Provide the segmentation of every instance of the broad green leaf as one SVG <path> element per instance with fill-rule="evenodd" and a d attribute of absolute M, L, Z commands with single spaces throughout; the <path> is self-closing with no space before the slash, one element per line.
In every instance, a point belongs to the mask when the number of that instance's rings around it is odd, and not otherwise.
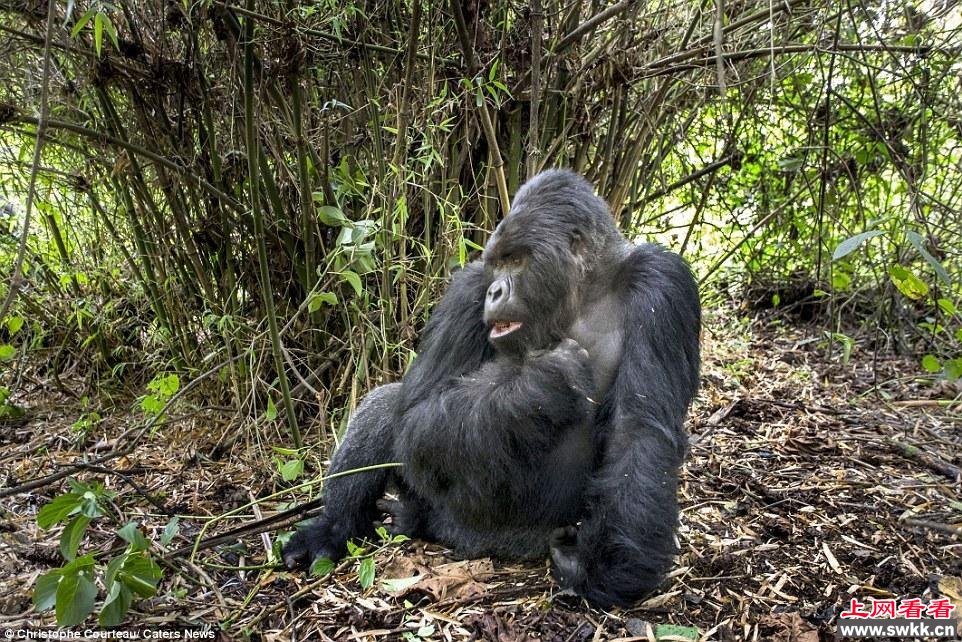
<path fill-rule="evenodd" d="M 323 557 L 315 560 L 312 565 L 310 571 L 311 576 L 317 577 L 324 576 L 332 572 L 335 567 L 334 562 L 328 558 Z"/>
<path fill-rule="evenodd" d="M 114 582 L 111 586 L 103 605 L 98 620 L 100 625 L 105 627 L 110 626 L 117 626 L 122 622 L 131 604 L 133 596 L 131 590 L 119 582 Z"/>
<path fill-rule="evenodd" d="M 56 569 L 39 577 L 35 585 L 32 600 L 36 611 L 41 612 L 53 607 L 56 602 L 56 592 L 63 575 L 61 569 Z"/>
<path fill-rule="evenodd" d="M 300 477 L 304 469 L 304 464 L 303 460 L 297 459 L 292 459 L 279 466 L 279 471 L 284 481 L 290 482 Z"/>
<path fill-rule="evenodd" d="M 141 597 L 152 597 L 156 592 L 156 586 L 162 576 L 162 570 L 147 553 L 142 553 L 129 556 L 118 573 L 118 579 L 134 593 Z"/>
<path fill-rule="evenodd" d="M 698 640 L 700 636 L 697 628 L 670 624 L 659 624 L 654 627 L 654 632 L 656 640 L 661 640 L 668 638 L 677 640 L 681 639 Z"/>
<path fill-rule="evenodd" d="M 117 535 L 132 546 L 135 551 L 145 551 L 149 546 L 149 542 L 145 537 L 139 528 L 136 521 L 131 521 L 117 531 Z"/>
<path fill-rule="evenodd" d="M 265 411 L 265 418 L 268 422 L 272 422 L 276 419 L 278 415 L 278 411 L 272 399 L 273 398 L 268 398 L 267 407 Z"/>
<path fill-rule="evenodd" d="M 175 515 L 165 527 L 160 536 L 159 541 L 161 545 L 166 546 L 170 544 L 179 532 L 179 517 Z"/>
<path fill-rule="evenodd" d="M 360 277 L 357 273 L 350 270 L 345 270 L 340 273 L 342 278 L 352 286 L 357 296 L 360 297 L 362 293 L 363 289 L 362 283 Z"/>
<path fill-rule="evenodd" d="M 325 205 L 317 208 L 317 215 L 321 222 L 331 227 L 351 227 L 351 222 L 339 208 L 329 205 Z"/>
<path fill-rule="evenodd" d="M 45 530 L 58 523 L 64 520 L 72 513 L 80 510 L 82 502 L 82 495 L 75 493 L 66 493 L 55 498 L 41 508 L 37 515 L 37 523 L 40 528 Z"/>
<path fill-rule="evenodd" d="M 962 378 L 962 358 L 955 358 L 946 361 L 944 367 L 945 377 L 950 381 L 954 381 Z"/>
<path fill-rule="evenodd" d="M 358 572 L 359 581 L 362 588 L 366 589 L 373 585 L 375 577 L 375 566 L 373 558 L 367 557 L 361 563 Z"/>
<path fill-rule="evenodd" d="M 420 576 L 412 576 L 412 577 L 392 579 L 385 579 L 381 581 L 381 586 L 382 590 L 393 593 L 399 593 L 408 589 L 423 578 Z"/>
<path fill-rule="evenodd" d="M 83 622 L 89 614 L 93 611 L 97 590 L 93 583 L 85 574 L 77 573 L 64 574 L 57 588 L 56 595 L 56 621 L 61 626 L 75 626 Z"/>
<path fill-rule="evenodd" d="M 17 316 L 11 316 L 6 320 L 6 324 L 8 332 L 11 336 L 15 335 L 21 329 L 24 324 L 24 320 L 23 317 Z"/>
<path fill-rule="evenodd" d="M 333 306 L 337 304 L 338 300 L 336 294 L 332 292 L 323 292 L 313 295 L 308 302 L 308 309 L 309 313 L 313 313 L 320 309 L 321 305 L 325 304 Z"/>
<path fill-rule="evenodd" d="M 16 353 L 16 350 L 14 346 L 9 344 L 0 344 L 0 361 L 7 361 L 13 359 Z"/>
<path fill-rule="evenodd" d="M 903 266 L 898 265 L 894 265 L 889 267 L 888 271 L 891 278 L 896 287 L 902 294 L 911 299 L 916 300 L 920 299 L 928 295 L 929 291 L 927 284 L 914 275 L 911 271 Z"/>
<path fill-rule="evenodd" d="M 77 550 L 85 532 L 86 527 L 89 523 L 91 518 L 81 514 L 74 517 L 65 528 L 61 536 L 59 546 L 60 551 L 65 560 L 71 561 L 75 559 Z"/>
<path fill-rule="evenodd" d="M 946 270 L 936 258 L 928 252 L 924 245 L 922 238 L 917 232 L 910 230 L 906 232 L 906 236 L 916 250 L 933 269 L 938 276 L 947 286 L 951 287 L 951 280 Z"/>
<path fill-rule="evenodd" d="M 347 548 L 349 557 L 358 557 L 364 554 L 365 550 L 364 548 L 357 545 L 352 540 L 348 540 L 346 543 Z"/>
<path fill-rule="evenodd" d="M 878 230 L 871 230 L 853 236 L 846 239 L 838 245 L 833 253 L 832 260 L 835 261 L 841 259 L 854 251 L 866 241 L 881 235 L 885 232 Z"/>
<path fill-rule="evenodd" d="M 951 300 L 944 298 L 940 298 L 936 301 L 939 307 L 945 315 L 955 315 L 957 311 L 955 304 Z"/>
<path fill-rule="evenodd" d="M 777 162 L 779 169 L 789 172 L 795 172 L 802 168 L 804 161 L 804 157 L 788 157 L 781 159 Z"/>
<path fill-rule="evenodd" d="M 938 359 L 934 355 L 928 354 L 922 358 L 921 363 L 923 369 L 930 373 L 937 373 L 941 371 L 942 367 Z"/>

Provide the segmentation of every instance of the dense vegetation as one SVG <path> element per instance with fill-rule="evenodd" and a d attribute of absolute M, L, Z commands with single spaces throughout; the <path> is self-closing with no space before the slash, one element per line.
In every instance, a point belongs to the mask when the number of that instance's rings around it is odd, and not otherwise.
<path fill-rule="evenodd" d="M 96 424 L 112 398 L 138 397 L 140 408 L 154 419 L 190 382 L 208 405 L 237 409 L 238 424 L 265 428 L 271 442 L 298 447 L 342 425 L 347 407 L 376 382 L 402 373 L 446 277 L 482 245 L 519 184 L 541 167 L 569 166 L 589 176 L 629 236 L 658 239 L 690 259 L 709 303 L 731 298 L 750 306 L 782 308 L 824 328 L 827 346 L 847 360 L 853 344 L 914 354 L 921 374 L 949 380 L 962 376 L 962 288 L 962 20 L 953 2 L 887 3 L 747 0 L 386 2 L 377 0 L 141 2 L 2 0 L 0 4 L 0 205 L 0 413 L 16 417 L 26 382 L 41 377 L 86 408 L 74 426 L 82 433 Z M 127 533 L 134 551 L 144 543 Z"/>

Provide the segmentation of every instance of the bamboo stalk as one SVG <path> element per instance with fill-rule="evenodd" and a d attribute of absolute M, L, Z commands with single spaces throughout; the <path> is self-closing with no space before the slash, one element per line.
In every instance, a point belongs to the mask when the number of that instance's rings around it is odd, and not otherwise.
<path fill-rule="evenodd" d="M 281 391 L 284 408 L 295 448 L 300 449 L 303 444 L 292 402 L 283 356 L 283 352 L 273 300 L 268 263 L 263 216 L 259 200 L 259 172 L 258 161 L 260 154 L 254 112 L 254 94 L 253 21 L 247 18 L 244 25 L 244 92 L 245 138 L 247 150 L 250 204 L 254 225 L 254 233 L 257 250 L 262 300 L 267 318 L 274 362 Z M 252 7 L 255 0 L 248 0 L 248 8 Z"/>

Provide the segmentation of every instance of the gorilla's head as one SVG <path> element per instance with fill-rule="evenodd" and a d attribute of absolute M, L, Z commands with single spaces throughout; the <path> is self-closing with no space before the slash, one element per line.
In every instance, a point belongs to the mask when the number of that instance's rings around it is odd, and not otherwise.
<path fill-rule="evenodd" d="M 508 214 L 500 223 L 486 245 L 483 256 L 488 283 L 484 308 L 484 322 L 491 327 L 489 339 L 498 352 L 518 354 L 526 350 L 548 347 L 560 339 L 572 321 L 573 313 L 596 267 L 624 243 L 605 202 L 595 194 L 590 184 L 577 174 L 563 170 L 548 170 L 537 175 L 521 187 Z"/>

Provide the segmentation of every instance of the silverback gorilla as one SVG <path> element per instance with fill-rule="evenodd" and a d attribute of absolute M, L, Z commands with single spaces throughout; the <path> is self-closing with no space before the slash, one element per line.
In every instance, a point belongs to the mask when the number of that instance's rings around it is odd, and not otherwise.
<path fill-rule="evenodd" d="M 630 605 L 658 586 L 676 551 L 678 469 L 688 448 L 683 422 L 699 381 L 700 304 L 697 287 L 684 260 L 656 245 L 632 245 L 617 231 L 607 205 L 584 179 L 570 171 L 548 170 L 534 177 L 519 190 L 511 210 L 490 238 L 481 257 L 456 274 L 424 330 L 415 361 L 401 382 L 376 388 L 361 402 L 331 463 L 330 474 L 394 460 L 404 463 L 398 471 L 378 470 L 329 480 L 324 490 L 325 511 L 294 534 L 283 551 L 286 564 L 292 568 L 323 556 L 335 560 L 345 555 L 345 540 L 373 535 L 373 522 L 389 512 L 393 531 L 444 543 L 460 557 L 492 556 L 504 559 L 551 559 L 555 580 L 599 606 Z M 397 489 L 397 501 L 381 500 L 387 486 Z"/>

